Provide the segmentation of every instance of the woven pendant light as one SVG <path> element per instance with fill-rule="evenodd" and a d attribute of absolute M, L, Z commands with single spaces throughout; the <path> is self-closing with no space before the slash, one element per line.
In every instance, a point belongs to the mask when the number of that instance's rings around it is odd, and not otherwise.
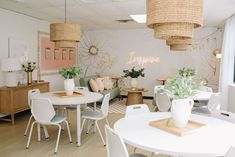
<path fill-rule="evenodd" d="M 80 25 L 76 24 L 68 23 L 66 23 L 66 0 L 65 1 L 65 23 L 56 23 L 50 24 L 50 40 L 54 42 L 55 42 L 55 47 L 60 48 L 70 48 L 77 47 L 77 43 L 78 41 L 79 43 L 81 34 L 80 29 Z"/>
<path fill-rule="evenodd" d="M 188 47 L 188 46 L 192 44 L 192 40 L 191 38 L 177 37 L 172 37 L 166 40 L 166 44 L 170 46 L 170 50 L 175 51 L 186 51 Z"/>
<path fill-rule="evenodd" d="M 171 50 L 187 50 L 188 45 L 192 44 L 191 43 L 189 44 L 184 40 L 188 39 L 188 41 L 193 38 L 193 29 L 196 28 L 201 27 L 203 22 L 203 15 L 202 11 L 203 7 L 203 0 L 147 0 L 147 25 L 149 28 L 154 29 L 154 36 L 157 38 L 167 40 L 167 42 L 172 42 L 171 38 L 180 38 L 175 41 L 179 42 L 179 41 L 183 42 L 185 41 L 187 43 L 177 44 L 167 44 L 170 45 Z"/>

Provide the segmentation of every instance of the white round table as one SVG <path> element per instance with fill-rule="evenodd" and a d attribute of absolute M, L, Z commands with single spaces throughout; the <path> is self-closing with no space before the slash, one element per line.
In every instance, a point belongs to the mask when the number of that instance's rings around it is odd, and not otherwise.
<path fill-rule="evenodd" d="M 77 91 L 83 94 L 83 96 L 79 97 L 74 97 L 64 98 L 56 96 L 52 93 L 61 92 L 59 91 L 43 93 L 40 94 L 32 97 L 33 98 L 46 98 L 50 99 L 53 105 L 61 106 L 76 105 L 77 107 L 77 144 L 79 147 L 81 143 L 80 126 L 80 114 L 81 116 L 80 110 L 80 106 L 81 104 L 92 103 L 96 102 L 102 99 L 103 97 L 103 95 L 99 93 L 90 92 L 80 91 L 79 90 Z"/>
<path fill-rule="evenodd" d="M 149 126 L 149 122 L 152 121 L 165 118 L 170 117 L 170 113 L 163 112 L 153 113 L 144 114 L 123 118 L 117 121 L 114 126 L 114 130 L 117 131 L 127 144 L 152 152 L 157 152 L 163 154 L 174 156 L 199 157 L 209 157 L 224 156 L 231 146 L 235 146 L 235 124 L 224 121 L 210 117 L 208 117 L 197 115 L 191 115 L 191 119 L 195 121 L 203 123 L 207 125 L 201 128 L 191 134 L 180 137 L 153 127 Z"/>

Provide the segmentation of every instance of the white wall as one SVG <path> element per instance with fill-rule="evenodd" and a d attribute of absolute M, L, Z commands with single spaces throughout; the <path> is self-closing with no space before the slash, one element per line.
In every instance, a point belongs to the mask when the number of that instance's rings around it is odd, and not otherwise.
<path fill-rule="evenodd" d="M 2 58 L 6 58 L 8 55 L 8 37 L 12 38 L 26 42 L 29 44 L 29 60 L 37 61 L 37 52 L 38 44 L 37 31 L 49 32 L 49 23 L 45 21 L 39 20 L 23 15 L 13 12 L 2 9 L 0 9 L 0 22 L 1 20 L 0 29 L 0 59 Z M 51 85 L 51 90 L 61 89 L 62 86 L 59 84 L 63 83 L 62 78 L 61 80 L 59 76 L 46 76 L 48 77 L 43 77 L 41 78 L 47 81 L 50 81 Z M 4 73 L 0 71 L 0 86 L 4 86 Z M 34 73 L 33 79 L 36 80 L 36 70 Z"/>
<path fill-rule="evenodd" d="M 207 48 L 215 45 L 209 45 L 204 41 L 202 41 L 204 48 L 193 50 L 189 52 L 170 52 L 164 41 L 153 38 L 153 31 L 149 29 L 127 29 L 125 30 L 105 30 L 84 32 L 83 37 L 87 35 L 90 36 L 90 41 L 94 44 L 96 44 L 101 52 L 109 54 L 113 65 L 108 65 L 111 67 L 100 69 L 89 66 L 87 75 L 94 74 L 97 72 L 101 72 L 117 75 L 122 75 L 123 69 L 130 69 L 131 67 L 137 65 L 128 65 L 128 54 L 133 51 L 136 52 L 136 56 L 155 57 L 160 57 L 160 62 L 156 64 L 152 64 L 144 65 L 146 75 L 145 78 L 139 78 L 139 86 L 144 87 L 150 90 L 146 95 L 152 96 L 153 86 L 159 83 L 155 80 L 158 78 L 170 76 L 175 76 L 177 69 L 184 67 L 194 67 L 199 71 L 199 75 L 202 76 L 210 74 L 207 78 L 211 76 L 211 70 L 203 58 L 206 56 L 213 60 L 211 50 Z M 37 31 L 49 32 L 49 23 L 16 13 L 2 9 L 0 9 L 0 18 L 1 22 L 0 29 L 0 59 L 8 56 L 8 39 L 9 37 L 20 40 L 25 41 L 29 43 L 29 59 L 37 61 Z M 57 75 L 51 75 L 49 76 L 44 76 L 40 78 L 51 82 L 51 90 L 59 90 L 63 89 L 63 79 Z M 200 38 L 212 33 L 217 29 L 215 28 L 206 28 L 195 31 L 195 38 Z M 85 65 L 95 64 L 97 59 L 108 57 L 97 55 L 101 58 L 94 56 L 89 56 L 90 61 L 92 61 Z M 85 45 L 79 44 L 78 55 L 87 54 L 87 49 L 81 48 Z M 0 86 L 4 85 L 3 74 L 4 73 L 0 72 Z M 84 63 L 85 60 L 79 56 L 79 64 L 85 68 Z M 217 71 L 216 76 L 212 76 L 212 80 L 217 80 Z M 216 84 L 216 81 L 212 81 L 211 84 Z M 34 79 L 36 79 L 36 74 L 34 74 Z"/>
<path fill-rule="evenodd" d="M 128 54 L 133 51 L 136 52 L 136 56 L 155 57 L 159 57 L 161 62 L 152 64 L 144 65 L 146 77 L 138 79 L 139 87 L 147 88 L 150 92 L 144 94 L 148 96 L 152 96 L 153 86 L 160 83 L 155 79 L 169 76 L 174 77 L 176 74 L 178 69 L 184 67 L 192 67 L 196 68 L 200 77 L 206 77 L 211 79 L 211 69 L 207 63 L 207 57 L 209 61 L 214 60 L 216 58 L 212 55 L 212 51 L 208 47 L 214 48 L 214 45 L 207 44 L 205 40 L 194 41 L 197 43 L 200 41 L 202 47 L 202 43 L 204 43 L 203 48 L 192 50 L 187 51 L 189 52 L 170 52 L 168 46 L 166 46 L 165 41 L 156 39 L 153 36 L 153 31 L 149 29 L 127 29 L 125 30 L 112 30 L 90 31 L 83 33 L 83 40 L 87 41 L 80 44 L 79 51 L 80 57 L 79 64 L 85 68 L 89 66 L 87 75 L 96 74 L 94 73 L 98 72 L 115 75 L 123 75 L 122 71 L 125 69 L 129 69 L 134 66 L 138 67 L 142 67 L 135 64 L 131 65 L 127 64 L 129 58 Z M 88 61 L 84 55 L 89 53 L 88 52 L 86 44 L 90 45 L 89 43 L 93 44 L 98 45 L 98 47 L 103 53 L 106 52 L 110 53 L 114 60 L 114 65 L 110 68 L 106 68 L 103 72 L 103 70 L 96 67 L 95 64 L 101 60 L 102 55 L 94 56 L 90 55 L 91 60 L 89 64 L 87 64 Z M 212 27 L 208 28 L 200 29 L 195 32 L 195 39 L 200 39 L 216 31 L 216 28 Z M 219 72 L 217 71 L 215 75 L 212 76 L 216 81 L 212 81 L 217 87 L 217 82 Z M 218 41 L 220 46 L 221 41 Z M 218 66 L 216 61 L 215 65 Z"/>

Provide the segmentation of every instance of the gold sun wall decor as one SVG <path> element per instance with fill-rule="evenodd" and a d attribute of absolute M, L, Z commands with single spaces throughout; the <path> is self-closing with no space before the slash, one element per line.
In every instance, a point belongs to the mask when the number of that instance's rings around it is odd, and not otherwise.
<path fill-rule="evenodd" d="M 193 29 L 197 28 L 202 26 L 203 20 L 203 0 L 147 0 L 147 26 L 155 31 L 154 36 L 159 39 L 168 40 L 173 37 L 173 40 L 178 40 L 177 38 L 192 39 L 193 37 Z M 192 44 L 187 42 L 188 43 L 172 44 L 168 43 L 168 46 L 169 44 L 171 50 L 183 51 L 187 50 L 188 45 Z"/>
<path fill-rule="evenodd" d="M 84 67 L 85 71 L 85 76 L 87 73 L 92 74 L 99 73 L 103 73 L 108 69 L 109 69 L 114 65 L 116 60 L 113 58 L 117 58 L 118 57 L 114 57 L 110 52 L 109 47 L 105 39 L 101 37 L 97 37 L 99 36 L 92 32 L 86 32 L 84 31 L 82 35 L 82 38 L 80 44 L 79 43 L 78 59 L 79 64 Z"/>

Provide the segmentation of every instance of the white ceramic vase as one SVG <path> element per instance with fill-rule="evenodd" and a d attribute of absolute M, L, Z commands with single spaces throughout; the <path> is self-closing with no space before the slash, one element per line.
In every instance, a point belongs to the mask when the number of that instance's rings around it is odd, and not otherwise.
<path fill-rule="evenodd" d="M 137 78 L 131 78 L 130 84 L 131 86 L 131 88 L 137 88 L 138 82 L 137 83 Z"/>
<path fill-rule="evenodd" d="M 73 94 L 75 86 L 74 81 L 74 79 L 65 79 L 64 82 L 64 88 L 67 96 L 68 95 L 69 96 Z"/>
<path fill-rule="evenodd" d="M 171 112 L 172 118 L 175 126 L 178 127 L 186 127 L 188 122 L 190 118 L 191 112 L 194 102 L 192 99 L 176 99 L 178 100 L 174 100 L 172 101 Z"/>

